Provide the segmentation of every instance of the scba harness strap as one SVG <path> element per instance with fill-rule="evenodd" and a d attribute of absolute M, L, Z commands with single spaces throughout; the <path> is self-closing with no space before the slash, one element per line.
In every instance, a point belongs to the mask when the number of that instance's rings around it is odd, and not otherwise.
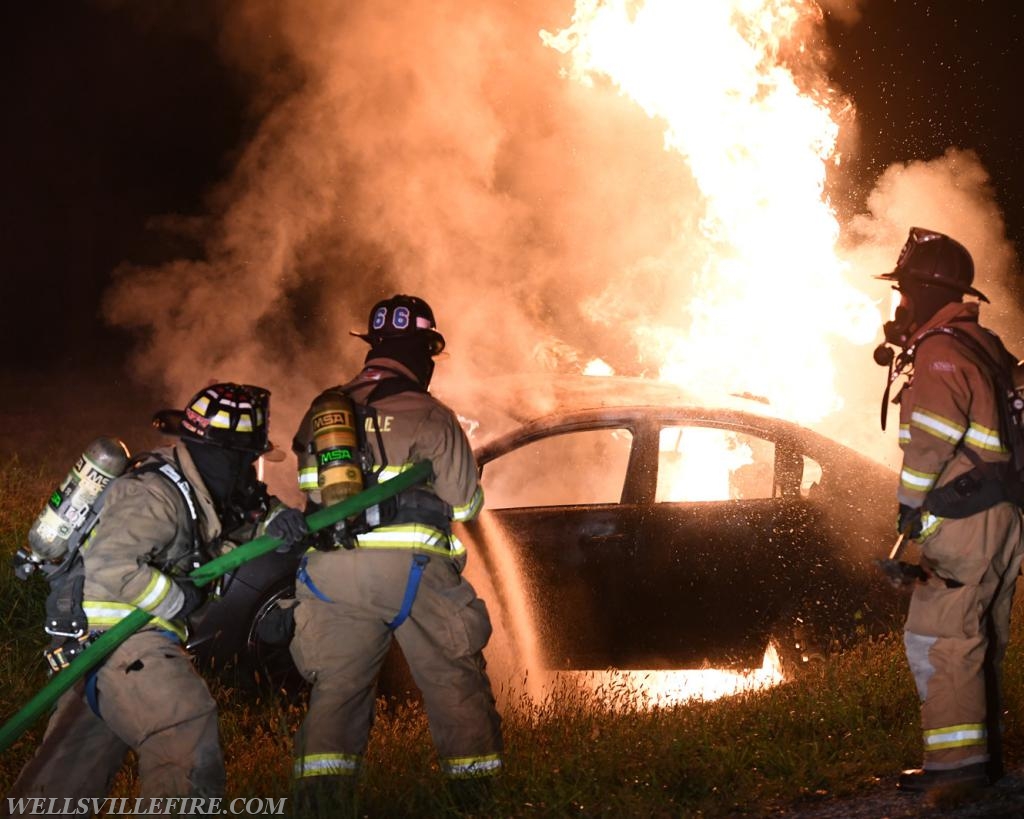
<path fill-rule="evenodd" d="M 68 551 L 63 562 L 49 572 L 47 577 L 50 587 L 45 606 L 46 621 L 43 629 L 54 638 L 43 654 L 53 674 L 65 669 L 75 657 L 85 650 L 100 630 L 90 630 L 84 607 L 84 561 L 80 549 L 91 535 L 99 521 L 111 481 L 94 502 L 91 519 L 68 544 Z M 180 472 L 180 463 L 175 466 L 161 457 L 142 452 L 121 477 L 155 472 L 164 476 L 182 495 L 188 514 L 188 523 L 193 553 L 199 551 L 198 528 L 198 514 L 193 488 Z M 146 463 L 141 461 L 150 457 L 157 459 Z M 154 554 L 154 563 L 161 557 Z"/>

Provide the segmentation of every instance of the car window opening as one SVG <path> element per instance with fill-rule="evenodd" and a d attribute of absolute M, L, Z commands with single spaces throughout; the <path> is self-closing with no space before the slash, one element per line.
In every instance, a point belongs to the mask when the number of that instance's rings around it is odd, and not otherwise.
<path fill-rule="evenodd" d="M 618 504 L 621 500 L 626 480 L 633 436 L 630 430 L 623 428 L 599 428 L 574 431 L 551 435 L 531 442 L 510 451 L 488 463 L 482 479 L 488 509 L 496 509 L 584 505 Z"/>

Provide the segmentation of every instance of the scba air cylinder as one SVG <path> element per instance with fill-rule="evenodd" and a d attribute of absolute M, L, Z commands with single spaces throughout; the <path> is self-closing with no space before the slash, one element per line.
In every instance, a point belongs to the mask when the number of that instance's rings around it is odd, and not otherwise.
<path fill-rule="evenodd" d="M 322 394 L 315 400 L 311 409 L 311 422 L 313 442 L 317 465 L 318 486 L 323 504 L 331 505 L 357 494 L 363 490 L 363 477 L 358 458 L 358 437 L 355 412 L 351 399 L 343 393 L 330 391 Z"/>
<path fill-rule="evenodd" d="M 124 472 L 130 457 L 127 447 L 121 440 L 108 437 L 99 437 L 88 445 L 62 483 L 56 488 L 28 533 L 29 546 L 35 555 L 46 560 L 56 560 L 63 556 L 72 537 L 87 521 L 97 498 L 109 482 Z"/>

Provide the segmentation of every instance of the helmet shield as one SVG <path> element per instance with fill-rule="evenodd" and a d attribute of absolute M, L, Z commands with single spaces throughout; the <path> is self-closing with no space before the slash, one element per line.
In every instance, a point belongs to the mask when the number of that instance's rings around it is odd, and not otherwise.
<path fill-rule="evenodd" d="M 876 277 L 883 280 L 896 282 L 897 289 L 914 291 L 916 286 L 922 286 L 945 289 L 957 294 L 970 294 L 988 303 L 988 298 L 973 286 L 974 266 L 970 254 L 962 244 L 942 233 L 919 227 L 912 227 L 899 256 L 894 270 Z M 959 300 L 952 297 L 947 301 Z"/>
<path fill-rule="evenodd" d="M 211 384 L 194 395 L 183 410 L 163 410 L 154 416 L 152 425 L 162 432 L 200 442 L 235 450 L 264 453 L 272 449 L 268 436 L 270 391 L 257 386 L 229 383 Z"/>
<path fill-rule="evenodd" d="M 350 333 L 375 346 L 390 339 L 413 338 L 421 339 L 426 345 L 431 356 L 439 355 L 445 348 L 445 339 L 437 330 L 432 310 L 424 300 L 417 297 L 399 294 L 376 303 L 369 314 L 367 331 L 363 333 L 354 332 Z"/>

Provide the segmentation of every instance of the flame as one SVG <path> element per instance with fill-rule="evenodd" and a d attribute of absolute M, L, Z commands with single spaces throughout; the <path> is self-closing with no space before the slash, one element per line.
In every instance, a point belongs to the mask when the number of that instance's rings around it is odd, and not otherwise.
<path fill-rule="evenodd" d="M 595 376 L 610 376 L 614 375 L 614 369 L 606 362 L 599 357 L 588 362 L 584 367 L 582 371 L 582 375 Z"/>
<path fill-rule="evenodd" d="M 632 331 L 640 348 L 652 352 L 659 364 L 659 376 L 706 397 L 740 390 L 768 396 L 778 412 L 806 424 L 841 408 L 830 351 L 836 336 L 858 345 L 872 342 L 879 324 L 878 310 L 867 296 L 847 284 L 835 248 L 839 233 L 837 217 L 825 193 L 826 167 L 841 160 L 836 149 L 839 130 L 831 109 L 850 105 L 821 84 L 812 38 L 823 17 L 813 0 L 730 0 L 685 4 L 675 0 L 577 0 L 571 25 L 556 33 L 540 32 L 543 43 L 572 57 L 566 74 L 586 86 L 610 82 L 649 115 L 664 122 L 664 145 L 687 163 L 703 199 L 700 232 L 703 242 L 696 267 L 672 265 L 681 301 L 661 321 L 641 322 Z"/>
<path fill-rule="evenodd" d="M 663 428 L 660 437 L 659 477 L 656 502 L 707 501 L 735 499 L 738 495 L 732 477 L 738 467 L 753 464 L 753 453 L 748 445 L 738 440 L 735 434 L 717 428 L 687 427 Z"/>
<path fill-rule="evenodd" d="M 549 684 L 554 689 L 567 683 L 590 692 L 595 699 L 607 707 L 642 708 L 665 707 L 697 700 L 710 701 L 742 693 L 768 689 L 786 681 L 776 647 L 771 642 L 767 648 L 760 668 L 742 671 L 733 671 L 708 668 L 664 671 L 660 670 L 622 670 L 559 672 Z"/>

